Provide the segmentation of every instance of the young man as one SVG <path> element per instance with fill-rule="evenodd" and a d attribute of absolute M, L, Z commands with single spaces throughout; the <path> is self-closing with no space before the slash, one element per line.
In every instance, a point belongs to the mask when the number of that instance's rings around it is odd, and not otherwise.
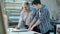
<path fill-rule="evenodd" d="M 50 23 L 50 14 L 46 6 L 41 4 L 42 3 L 38 0 L 34 0 L 32 3 L 33 5 L 36 9 L 36 15 L 31 24 L 29 27 L 29 30 L 33 30 L 37 25 L 40 30 L 42 34 L 49 34 L 49 31 L 52 30 L 53 27 L 52 26 Z M 36 22 L 36 20 L 37 20 L 37 21 Z"/>

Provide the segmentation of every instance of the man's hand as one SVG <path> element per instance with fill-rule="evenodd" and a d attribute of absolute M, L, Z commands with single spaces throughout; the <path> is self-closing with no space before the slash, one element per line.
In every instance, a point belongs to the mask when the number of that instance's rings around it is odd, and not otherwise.
<path fill-rule="evenodd" d="M 32 31 L 34 27 L 31 27 L 27 29 L 31 30 L 29 31 Z"/>
<path fill-rule="evenodd" d="M 28 30 L 32 29 L 31 28 L 31 26 L 29 26 Z"/>

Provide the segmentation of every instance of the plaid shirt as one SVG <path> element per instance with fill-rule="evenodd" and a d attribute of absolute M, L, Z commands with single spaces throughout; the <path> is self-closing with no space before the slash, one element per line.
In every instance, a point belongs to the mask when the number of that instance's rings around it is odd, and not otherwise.
<path fill-rule="evenodd" d="M 50 23 L 50 14 L 46 6 L 44 5 L 43 4 L 40 10 L 41 11 L 36 11 L 36 15 L 35 17 L 36 21 L 37 19 L 41 21 L 40 25 L 38 27 L 40 30 L 42 34 L 46 33 L 48 30 L 52 30 L 52 25 Z M 40 13 L 40 14 L 39 15 L 39 13 Z"/>

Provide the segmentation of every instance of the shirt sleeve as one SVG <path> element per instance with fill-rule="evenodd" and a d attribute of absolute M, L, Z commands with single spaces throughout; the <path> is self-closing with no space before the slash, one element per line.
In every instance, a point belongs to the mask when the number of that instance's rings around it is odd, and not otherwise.
<path fill-rule="evenodd" d="M 37 11 L 35 7 L 31 6 L 30 5 L 30 10 L 32 10 L 34 14 L 33 17 L 34 15 L 34 19 L 38 19 Z"/>
<path fill-rule="evenodd" d="M 40 22 L 42 20 L 50 20 L 50 15 L 49 11 L 47 7 L 44 7 L 42 10 L 42 12 L 40 16 L 39 17 Z"/>
<path fill-rule="evenodd" d="M 23 17 L 22 16 L 23 12 L 21 12 L 20 15 L 18 24 L 18 28 L 21 28 L 22 27 L 24 23 L 23 24 L 24 20 L 23 22 Z"/>
<path fill-rule="evenodd" d="M 48 8 L 46 7 L 45 11 L 46 9 L 46 18 L 49 22 L 50 20 L 50 14 Z"/>
<path fill-rule="evenodd" d="M 39 17 L 39 15 L 37 11 L 36 11 L 34 19 L 36 19 L 36 21 Z"/>

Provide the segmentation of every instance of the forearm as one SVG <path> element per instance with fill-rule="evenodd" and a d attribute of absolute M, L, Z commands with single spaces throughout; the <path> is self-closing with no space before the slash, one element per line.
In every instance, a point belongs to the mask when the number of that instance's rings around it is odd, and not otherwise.
<path fill-rule="evenodd" d="M 32 26 L 33 28 L 40 24 L 42 22 L 40 20 L 36 20 L 38 21 Z"/>
<path fill-rule="evenodd" d="M 33 20 L 30 25 L 29 27 L 32 27 L 33 25 L 36 21 L 36 19 L 33 19 Z"/>

